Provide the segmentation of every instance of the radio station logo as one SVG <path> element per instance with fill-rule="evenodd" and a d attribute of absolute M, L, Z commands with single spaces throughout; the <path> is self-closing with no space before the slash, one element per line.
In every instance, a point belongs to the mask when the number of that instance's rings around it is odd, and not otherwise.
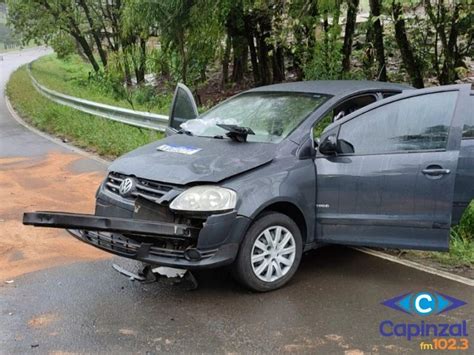
<path fill-rule="evenodd" d="M 409 322 L 398 322 L 388 319 L 382 321 L 379 326 L 380 334 L 384 337 L 390 337 L 409 340 L 407 341 L 426 339 L 418 343 L 420 350 L 468 350 L 469 346 L 467 320 L 462 320 L 455 322 L 433 322 L 429 321 L 429 316 L 433 316 L 440 315 L 466 305 L 466 302 L 452 296 L 437 292 L 411 292 L 402 294 L 381 302 L 381 305 L 385 306 L 399 312 L 402 312 L 410 316 Z"/>

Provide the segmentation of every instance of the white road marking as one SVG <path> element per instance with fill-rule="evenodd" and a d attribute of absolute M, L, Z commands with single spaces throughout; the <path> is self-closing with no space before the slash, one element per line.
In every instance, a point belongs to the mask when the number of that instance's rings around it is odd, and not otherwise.
<path fill-rule="evenodd" d="M 361 252 L 367 254 L 377 257 L 412 268 L 448 279 L 454 281 L 473 287 L 474 285 L 474 280 L 472 279 L 450 273 L 446 271 L 440 270 L 429 266 L 423 265 L 413 261 L 405 260 L 399 258 L 382 252 L 377 251 L 367 248 L 362 247 L 360 248 L 353 248 L 353 249 Z"/>
<path fill-rule="evenodd" d="M 19 124 L 28 129 L 34 133 L 52 142 L 57 144 L 62 147 L 73 152 L 96 161 L 106 166 L 110 165 L 111 161 L 108 161 L 97 156 L 91 153 L 79 148 L 63 142 L 63 141 L 39 130 L 23 120 L 17 113 L 12 106 L 8 97 L 9 96 L 5 96 L 6 107 L 11 115 Z"/>

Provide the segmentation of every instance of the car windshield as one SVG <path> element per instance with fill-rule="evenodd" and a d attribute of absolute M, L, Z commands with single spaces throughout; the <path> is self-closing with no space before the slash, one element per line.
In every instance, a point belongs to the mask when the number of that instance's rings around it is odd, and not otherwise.
<path fill-rule="evenodd" d="M 278 143 L 291 133 L 295 128 L 317 108 L 327 100 L 328 96 L 317 94 L 295 93 L 282 93 L 248 93 L 239 95 L 219 105 L 203 114 L 199 118 L 187 121 L 181 125 L 183 129 L 190 132 L 194 135 L 210 137 L 219 136 L 225 136 L 227 131 L 220 127 L 215 124 L 228 124 L 251 128 L 255 134 L 248 136 L 247 141 L 259 142 Z"/>

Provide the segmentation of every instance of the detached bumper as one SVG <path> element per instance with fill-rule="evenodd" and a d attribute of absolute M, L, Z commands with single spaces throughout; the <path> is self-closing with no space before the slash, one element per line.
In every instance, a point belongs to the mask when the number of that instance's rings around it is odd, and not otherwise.
<path fill-rule="evenodd" d="M 210 268 L 229 264 L 233 262 L 237 254 L 240 243 L 250 223 L 248 218 L 240 216 L 235 212 L 209 216 L 201 228 L 182 224 L 125 218 L 55 212 L 24 213 L 23 224 L 36 226 L 67 229 L 70 234 L 82 241 L 101 249 L 117 255 L 153 264 L 189 269 Z"/>

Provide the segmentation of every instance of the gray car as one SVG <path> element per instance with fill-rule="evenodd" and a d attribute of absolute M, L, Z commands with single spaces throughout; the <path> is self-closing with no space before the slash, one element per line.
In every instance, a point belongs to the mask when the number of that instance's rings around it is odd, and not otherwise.
<path fill-rule="evenodd" d="M 299 265 L 303 252 L 327 244 L 335 244 L 432 250 L 448 250 L 450 227 L 456 223 L 474 196 L 474 98 L 470 85 L 457 85 L 415 90 L 403 85 L 363 81 L 309 81 L 259 87 L 234 96 L 199 116 L 191 91 L 181 84 L 177 87 L 171 111 L 167 137 L 124 155 L 110 165 L 107 177 L 98 189 L 95 215 L 54 212 L 24 213 L 24 224 L 68 229 L 76 238 L 112 253 L 151 264 L 186 269 L 213 268 L 231 264 L 235 277 L 250 289 L 264 291 L 276 289 L 291 279 Z"/>

